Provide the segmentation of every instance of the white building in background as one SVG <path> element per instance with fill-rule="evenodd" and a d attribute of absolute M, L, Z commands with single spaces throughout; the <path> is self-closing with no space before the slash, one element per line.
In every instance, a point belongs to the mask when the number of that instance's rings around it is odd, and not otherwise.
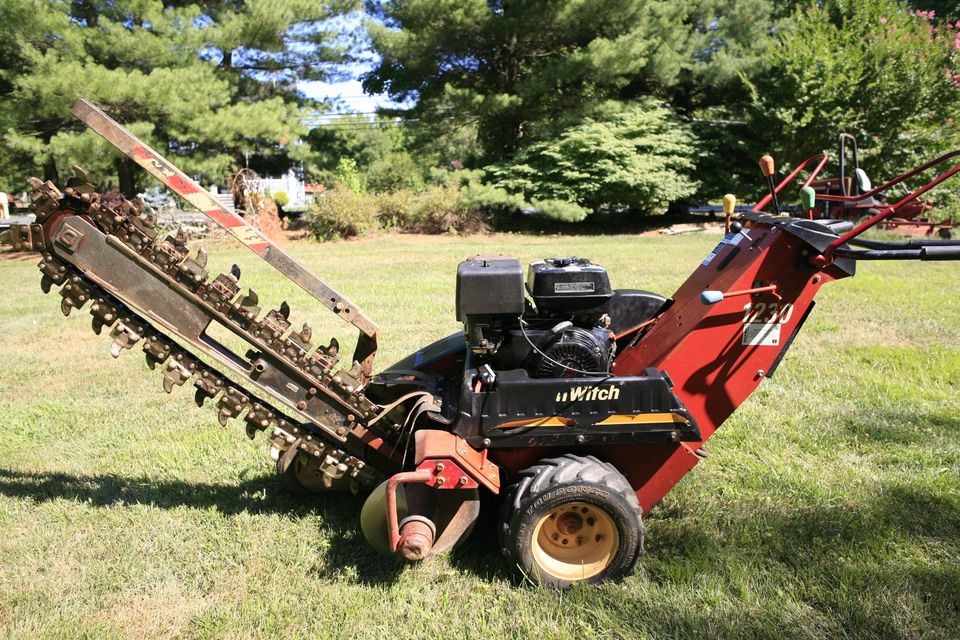
<path fill-rule="evenodd" d="M 285 176 L 277 178 L 261 178 L 257 181 L 257 185 L 260 191 L 271 196 L 281 192 L 285 192 L 289 199 L 287 207 L 302 207 L 308 204 L 306 195 L 304 182 L 297 177 L 292 168 Z"/>

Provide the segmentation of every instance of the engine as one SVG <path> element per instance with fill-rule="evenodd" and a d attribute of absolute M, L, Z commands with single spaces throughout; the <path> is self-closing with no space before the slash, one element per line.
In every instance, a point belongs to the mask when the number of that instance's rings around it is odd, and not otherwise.
<path fill-rule="evenodd" d="M 468 347 L 480 366 L 485 364 L 497 371 L 522 369 L 535 378 L 573 377 L 608 372 L 615 352 L 615 342 L 609 329 L 610 319 L 608 312 L 613 293 L 606 270 L 585 259 L 573 257 L 546 259 L 529 264 L 525 283 L 520 261 L 501 256 L 478 256 L 461 262 L 457 275 L 457 318 L 463 322 Z"/>

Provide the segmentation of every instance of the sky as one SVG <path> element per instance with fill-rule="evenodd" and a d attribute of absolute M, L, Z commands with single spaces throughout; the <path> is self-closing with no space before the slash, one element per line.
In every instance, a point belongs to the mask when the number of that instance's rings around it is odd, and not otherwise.
<path fill-rule="evenodd" d="M 313 99 L 335 101 L 333 114 L 352 113 L 373 114 L 378 106 L 399 106 L 383 94 L 365 95 L 361 85 L 360 78 L 363 74 L 372 69 L 378 59 L 372 51 L 365 50 L 361 59 L 348 66 L 346 70 L 349 79 L 332 82 L 312 82 L 300 81 L 297 86 L 306 96 Z M 362 29 L 362 20 L 370 18 L 359 11 L 335 18 L 330 21 L 345 33 Z"/>
<path fill-rule="evenodd" d="M 310 98 L 332 100 L 339 98 L 333 113 L 373 113 L 378 106 L 388 106 L 393 104 L 386 95 L 381 94 L 370 96 L 364 94 L 358 76 L 363 70 L 354 73 L 354 78 L 349 80 L 337 82 L 299 82 L 298 87 Z"/>

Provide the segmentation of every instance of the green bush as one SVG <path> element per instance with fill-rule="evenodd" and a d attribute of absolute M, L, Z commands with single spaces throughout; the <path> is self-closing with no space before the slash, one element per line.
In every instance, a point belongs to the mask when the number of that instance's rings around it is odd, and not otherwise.
<path fill-rule="evenodd" d="M 451 185 L 433 187 L 418 194 L 414 201 L 416 223 L 411 230 L 427 233 L 472 233 L 487 230 L 488 214 L 482 210 L 466 204 L 461 188 Z"/>
<path fill-rule="evenodd" d="M 402 189 L 407 189 L 416 191 L 422 189 L 424 185 L 423 173 L 410 154 L 403 152 L 395 152 L 373 162 L 367 170 L 367 188 L 375 192 L 393 192 Z"/>
<path fill-rule="evenodd" d="M 358 237 L 382 228 L 378 217 L 379 210 L 376 196 L 364 193 L 357 193 L 340 183 L 336 183 L 333 189 L 328 190 L 314 202 L 313 208 L 307 219 L 307 227 L 313 235 L 322 240 Z"/>
<path fill-rule="evenodd" d="M 579 221 L 594 211 L 606 208 L 623 208 L 643 212 L 686 198 L 696 190 L 698 184 L 691 176 L 694 167 L 695 139 L 691 131 L 665 106 L 651 100 L 646 100 L 625 107 L 620 103 L 607 103 L 593 115 L 563 129 L 550 139 L 534 143 L 521 150 L 510 160 L 492 168 L 493 181 L 495 185 L 541 203 L 544 215 L 556 215 L 560 220 Z"/>
<path fill-rule="evenodd" d="M 394 191 L 379 193 L 373 196 L 376 202 L 379 227 L 384 230 L 408 230 L 414 227 L 418 221 L 415 205 L 416 194 L 407 188 Z"/>
<path fill-rule="evenodd" d="M 511 193 L 505 189 L 491 184 L 483 184 L 478 181 L 470 181 L 461 188 L 463 200 L 468 207 L 479 210 L 485 210 L 494 213 L 512 213 L 523 209 L 529 206 L 521 195 Z"/>
<path fill-rule="evenodd" d="M 355 194 L 361 194 L 367 190 L 367 178 L 365 174 L 361 172 L 355 160 L 351 158 L 341 158 L 334 173 L 336 182 L 346 189 Z"/>
<path fill-rule="evenodd" d="M 590 210 L 577 204 L 578 203 L 564 200 L 554 199 L 549 199 L 541 200 L 534 198 L 531 203 L 538 214 L 557 220 L 567 222 L 579 222 L 585 219 L 591 212 Z"/>
<path fill-rule="evenodd" d="M 308 229 L 317 239 L 326 240 L 356 237 L 381 231 L 395 230 L 405 232 L 430 233 L 474 233 L 488 230 L 493 205 L 503 208 L 505 202 L 515 201 L 509 195 L 489 190 L 461 188 L 452 183 L 432 186 L 419 192 L 404 189 L 381 193 L 356 193 L 338 182 L 334 187 L 317 200 L 307 218 Z M 468 191 L 475 198 L 471 201 L 467 196 Z"/>
<path fill-rule="evenodd" d="M 282 208 L 289 203 L 289 197 L 287 193 L 283 191 L 278 191 L 277 193 L 273 194 L 272 198 L 274 202 L 278 207 Z"/>
<path fill-rule="evenodd" d="M 960 114 L 960 41 L 952 25 L 936 24 L 929 12 L 907 10 L 898 0 L 862 0 L 855 2 L 830 1 L 803 4 L 794 17 L 795 27 L 781 32 L 769 44 L 762 71 L 746 83 L 750 102 L 745 115 L 748 126 L 760 143 L 779 156 L 782 171 L 825 149 L 833 155 L 841 131 L 857 136 L 861 162 L 876 185 L 957 146 L 960 138 L 956 124 Z M 954 180 L 930 195 L 942 200 L 944 192 L 960 192 Z M 913 186 L 926 181 L 919 178 L 907 183 Z"/>

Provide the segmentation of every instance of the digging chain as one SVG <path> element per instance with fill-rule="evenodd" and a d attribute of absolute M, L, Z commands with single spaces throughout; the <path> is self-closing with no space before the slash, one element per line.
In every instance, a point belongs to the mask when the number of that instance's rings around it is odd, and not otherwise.
<path fill-rule="evenodd" d="M 207 254 L 202 247 L 191 257 L 183 234 L 170 235 L 158 241 L 156 219 L 143 206 L 124 200 L 112 206 L 102 202 L 81 171 L 75 168 L 76 174 L 62 194 L 53 183 L 32 178 L 32 209 L 37 217 L 35 224 L 14 229 L 28 249 L 44 250 L 40 264 L 42 290 L 48 294 L 54 286 L 60 286 L 61 312 L 68 317 L 73 311 L 88 307 L 95 333 L 109 330 L 111 356 L 118 357 L 122 352 L 140 345 L 149 368 L 161 370 L 163 389 L 168 393 L 192 380 L 198 407 L 209 401 L 215 406 L 219 423 L 225 426 L 230 419 L 241 419 L 251 440 L 259 431 L 267 432 L 276 456 L 292 461 L 294 454 L 316 458 L 318 472 L 326 478 L 355 489 L 378 482 L 382 474 L 335 445 L 319 426 L 296 420 L 218 372 L 155 328 L 151 323 L 72 267 L 45 250 L 43 223 L 52 216 L 61 213 L 84 216 L 106 234 L 114 236 L 221 314 L 220 320 L 228 320 L 289 363 L 335 393 L 359 418 L 374 418 L 380 408 L 363 396 L 359 370 L 333 370 L 339 359 L 336 339 L 327 346 L 312 347 L 310 326 L 305 323 L 299 331 L 292 329 L 287 303 L 262 315 L 257 293 L 252 289 L 242 295 L 238 283 L 239 269 L 208 279 Z M 71 238 L 61 236 L 59 241 L 69 243 Z"/>

